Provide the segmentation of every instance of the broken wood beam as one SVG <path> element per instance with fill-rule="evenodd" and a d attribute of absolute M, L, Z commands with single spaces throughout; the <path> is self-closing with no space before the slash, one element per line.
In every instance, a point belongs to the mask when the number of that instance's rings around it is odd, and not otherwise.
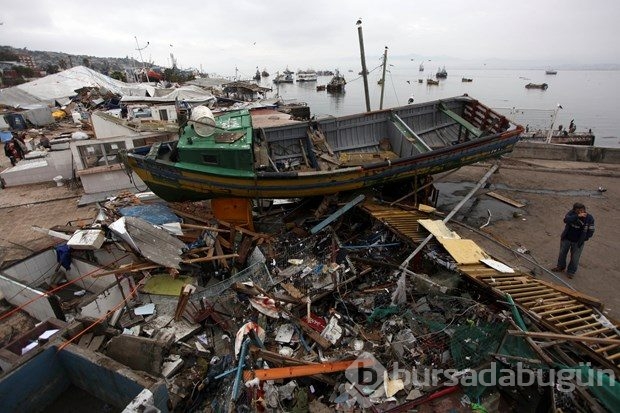
<path fill-rule="evenodd" d="M 134 264 L 124 265 L 117 268 L 117 269 L 91 274 L 91 277 L 96 278 L 108 275 L 115 274 L 125 273 L 140 272 L 140 271 L 154 269 L 162 267 L 163 266 L 159 265 L 148 263 L 143 263 L 139 264 Z"/>
<path fill-rule="evenodd" d="M 605 344 L 611 344 L 620 345 L 620 339 L 605 338 L 589 337 L 577 335 L 561 334 L 556 333 L 540 332 L 527 332 L 516 330 L 508 330 L 508 334 L 515 336 L 546 339 L 572 341 L 588 343 Z"/>
<path fill-rule="evenodd" d="M 363 367 L 369 367 L 374 365 L 375 361 L 372 359 L 355 359 L 351 360 L 337 361 L 318 364 L 309 364 L 296 366 L 280 367 L 266 369 L 248 370 L 244 371 L 244 381 L 248 381 L 257 378 L 262 381 L 301 377 L 310 376 L 318 374 L 341 372 L 346 370 L 353 365 L 358 368 Z"/>
<path fill-rule="evenodd" d="M 238 257 L 238 254 L 224 254 L 222 255 L 212 256 L 208 256 L 183 260 L 180 262 L 187 264 L 195 263 L 200 262 L 205 262 L 217 260 L 225 260 L 230 258 L 234 258 Z"/>
<path fill-rule="evenodd" d="M 490 191 L 485 194 L 505 203 L 518 208 L 522 208 L 526 205 L 522 203 L 492 191 Z"/>

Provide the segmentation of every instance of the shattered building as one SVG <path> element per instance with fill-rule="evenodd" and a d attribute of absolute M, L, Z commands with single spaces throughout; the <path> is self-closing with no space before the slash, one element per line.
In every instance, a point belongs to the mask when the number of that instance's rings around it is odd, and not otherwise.
<path fill-rule="evenodd" d="M 613 322 L 601 314 L 602 304 L 595 298 L 540 280 L 489 255 L 480 246 L 449 228 L 446 217 L 427 205 L 391 204 L 377 191 L 360 196 L 333 200 L 327 204 L 308 199 L 256 206 L 249 223 L 215 202 L 169 203 L 122 194 L 104 204 L 96 221 L 86 226 L 52 228 L 50 235 L 60 240 L 56 246 L 0 270 L 0 289 L 12 308 L 0 316 L 6 321 L 25 311 L 38 325 L 16 336 L 0 350 L 1 367 L 0 394 L 8 407 L 25 406 L 27 411 L 40 411 L 45 406 L 71 406 L 73 393 L 84 394 L 101 408 L 122 411 L 287 411 L 518 411 L 613 411 L 618 399 L 615 377 L 620 350 Z M 525 384 L 509 379 L 524 371 L 535 372 L 537 380 Z M 32 394 L 46 382 L 45 391 Z"/>

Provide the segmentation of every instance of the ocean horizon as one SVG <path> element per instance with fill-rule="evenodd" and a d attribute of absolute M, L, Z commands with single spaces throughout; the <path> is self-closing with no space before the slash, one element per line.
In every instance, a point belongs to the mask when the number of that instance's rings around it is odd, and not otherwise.
<path fill-rule="evenodd" d="M 572 119 L 579 132 L 591 131 L 595 136 L 595 146 L 608 147 L 620 147 L 620 119 L 618 115 L 619 103 L 616 91 L 620 85 L 620 70 L 560 70 L 554 75 L 546 74 L 545 70 L 519 69 L 453 69 L 446 67 L 448 78 L 439 80 L 439 85 L 427 85 L 426 78 L 434 78 L 439 67 L 427 64 L 424 71 L 390 68 L 386 75 L 383 103 L 383 108 L 402 106 L 411 98 L 418 103 L 467 94 L 489 107 L 505 113 L 520 111 L 520 123 L 528 124 L 533 129 L 549 129 L 557 107 L 556 129 L 561 125 L 567 128 Z M 357 72 L 346 71 L 341 73 L 347 81 L 345 94 L 333 94 L 316 90 L 316 85 L 326 85 L 332 76 L 319 76 L 318 81 L 277 85 L 273 83 L 274 73 L 269 77 L 261 79 L 261 86 L 272 88 L 273 92 L 269 96 L 279 95 L 283 100 L 298 100 L 308 103 L 312 115 L 317 117 L 338 116 L 364 112 L 366 108 L 363 80 Z M 381 68 L 376 68 L 367 75 L 371 110 L 379 109 L 381 97 Z M 547 90 L 525 88 L 527 83 L 548 84 Z M 473 79 L 463 83 L 462 78 Z"/>

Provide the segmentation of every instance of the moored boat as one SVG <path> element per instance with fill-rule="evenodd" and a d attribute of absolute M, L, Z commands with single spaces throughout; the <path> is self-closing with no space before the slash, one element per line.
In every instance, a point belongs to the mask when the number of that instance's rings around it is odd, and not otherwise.
<path fill-rule="evenodd" d="M 443 78 L 443 79 L 447 78 L 447 72 L 444 65 L 440 70 L 439 68 L 436 74 L 436 78 Z"/>
<path fill-rule="evenodd" d="M 286 73 L 288 74 L 279 74 L 274 78 L 273 82 L 277 84 L 280 83 L 294 83 L 294 81 L 293 77 L 291 73 Z"/>
<path fill-rule="evenodd" d="M 304 82 L 317 81 L 317 75 L 316 71 L 312 70 L 308 70 L 302 71 L 298 71 L 296 75 L 296 78 L 297 82 Z"/>
<path fill-rule="evenodd" d="M 326 86 L 327 91 L 331 93 L 343 93 L 346 83 L 344 76 L 340 75 L 339 71 L 337 69 L 335 73 L 335 74 L 328 84 Z"/>
<path fill-rule="evenodd" d="M 545 90 L 548 88 L 548 84 L 547 83 L 537 84 L 533 83 L 529 83 L 525 85 L 525 88 L 530 89 L 538 89 Z"/>
<path fill-rule="evenodd" d="M 199 200 L 221 197 L 260 198 L 283 198 L 316 196 L 367 188 L 453 169 L 511 151 L 524 129 L 467 95 L 443 100 L 410 105 L 397 108 L 287 125 L 252 129 L 252 115 L 246 110 L 227 112 L 213 118 L 205 107 L 194 108 L 189 124 L 182 129 L 179 140 L 126 150 L 122 155 L 124 163 L 140 177 L 157 196 L 170 201 Z"/>
<path fill-rule="evenodd" d="M 551 69 L 547 70 L 544 72 L 548 75 L 555 75 L 557 74 L 557 70 Z"/>
<path fill-rule="evenodd" d="M 438 85 L 439 83 L 438 81 L 431 78 L 427 78 L 426 81 L 427 85 Z"/>
<path fill-rule="evenodd" d="M 468 78 L 463 77 L 462 80 L 462 82 L 472 82 L 473 80 L 474 79 Z"/>

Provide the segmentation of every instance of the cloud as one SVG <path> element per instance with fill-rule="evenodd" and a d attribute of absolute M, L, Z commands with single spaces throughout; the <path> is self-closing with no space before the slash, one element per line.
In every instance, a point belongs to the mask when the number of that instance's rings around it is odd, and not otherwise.
<path fill-rule="evenodd" d="M 136 42 L 142 47 L 149 41 L 148 47 L 142 51 L 144 59 L 165 66 L 170 64 L 169 53 L 173 52 L 181 67 L 202 67 L 210 72 L 233 73 L 235 67 L 250 75 L 257 67 L 268 67 L 270 71 L 311 67 L 318 69 L 359 67 L 358 31 L 354 23 L 361 15 L 365 46 L 369 68 L 378 61 L 386 44 L 392 56 L 450 56 L 461 59 L 493 59 L 566 61 L 596 63 L 620 63 L 620 49 L 614 44 L 620 33 L 617 22 L 620 14 L 614 0 L 599 0 L 594 5 L 576 0 L 523 1 L 509 3 L 487 0 L 447 0 L 432 3 L 359 0 L 328 1 L 316 0 L 311 3 L 294 0 L 216 2 L 191 0 L 156 4 L 113 0 L 104 3 L 78 2 L 62 6 L 42 0 L 31 0 L 27 7 L 9 8 L 3 11 L 0 35 L 4 44 L 36 50 L 56 51 L 105 57 L 139 57 Z"/>

